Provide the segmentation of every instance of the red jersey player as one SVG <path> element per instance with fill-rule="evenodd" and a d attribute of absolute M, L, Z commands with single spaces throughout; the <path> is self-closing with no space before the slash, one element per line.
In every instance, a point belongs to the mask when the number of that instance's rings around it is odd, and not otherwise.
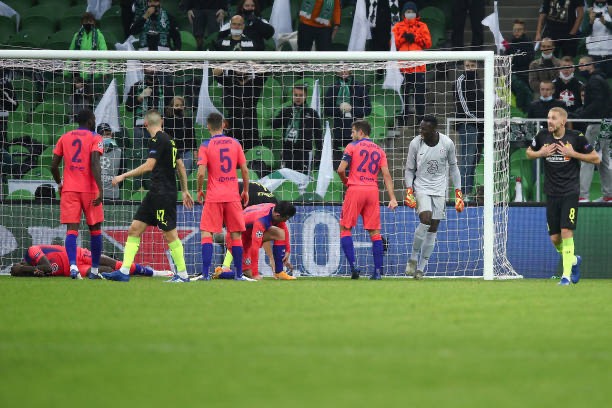
<path fill-rule="evenodd" d="M 92 273 L 97 275 L 102 249 L 101 225 L 104 219 L 102 200 L 103 187 L 101 173 L 100 157 L 103 153 L 103 141 L 101 136 L 94 133 L 95 125 L 95 117 L 92 111 L 86 109 L 79 112 L 76 119 L 80 127 L 61 136 L 55 147 L 50 171 L 59 187 L 60 197 L 60 222 L 67 225 L 65 245 L 70 266 L 71 275 L 72 279 L 81 279 L 77 265 L 77 244 L 78 230 L 81 219 L 81 213 L 84 213 L 91 235 Z M 60 176 L 59 164 L 63 157 L 63 183 Z"/>
<path fill-rule="evenodd" d="M 242 275 L 242 267 L 243 251 L 241 233 L 245 228 L 242 206 L 248 204 L 248 189 L 249 179 L 245 156 L 240 144 L 236 139 L 223 135 L 224 121 L 222 115 L 212 112 L 207 119 L 207 126 L 212 138 L 202 143 L 198 153 L 198 164 L 197 187 L 199 200 L 204 203 L 200 225 L 202 241 L 202 274 L 198 280 L 209 280 L 209 270 L 212 259 L 212 241 L 213 233 L 221 232 L 224 223 L 231 237 L 231 249 L 236 267 L 236 280 L 252 280 Z M 238 193 L 238 181 L 236 174 L 236 167 L 240 167 L 244 186 L 241 194 Z M 202 189 L 206 172 L 208 172 L 208 178 L 206 198 Z"/>
<path fill-rule="evenodd" d="M 382 171 L 384 183 L 390 197 L 389 208 L 394 210 L 398 205 L 393 188 L 393 182 L 389 171 L 385 152 L 376 144 L 369 139 L 371 128 L 370 124 L 363 119 L 352 123 L 352 142 L 345 149 L 342 160 L 337 171 L 343 183 L 348 186 L 341 212 L 340 222 L 341 236 L 341 245 L 351 267 L 351 279 L 358 279 L 360 271 L 355 265 L 354 247 L 350 230 L 357 224 L 358 215 L 362 216 L 364 227 L 369 233 L 372 243 L 372 250 L 374 261 L 374 270 L 370 279 L 381 279 L 383 263 L 383 245 L 380 233 L 380 209 L 378 185 L 378 174 Z M 348 166 L 350 176 L 345 175 Z"/>
<path fill-rule="evenodd" d="M 33 276 L 37 277 L 52 276 L 70 276 L 70 267 L 67 254 L 65 247 L 58 245 L 34 245 L 29 247 L 24 256 L 23 261 L 12 265 L 11 270 L 11 276 Z M 91 252 L 85 248 L 77 247 L 77 264 L 79 272 L 82 277 L 88 276 L 94 279 L 100 278 L 89 273 L 92 262 Z M 172 273 L 169 271 L 156 271 L 149 267 L 133 263 L 130 273 L 135 275 L 152 276 L 167 276 Z M 105 255 L 101 255 L 100 264 L 100 271 L 110 271 L 121 267 L 121 262 Z"/>
<path fill-rule="evenodd" d="M 258 265 L 259 250 L 264 242 L 275 241 L 272 250 L 274 260 L 275 278 L 283 280 L 291 280 L 296 279 L 283 271 L 283 265 L 290 265 L 288 262 L 290 251 L 289 231 L 285 222 L 295 215 L 296 209 L 292 204 L 286 201 L 281 201 L 277 203 L 265 203 L 249 207 L 243 210 L 246 229 L 242 234 L 242 242 L 244 250 L 244 258 L 242 268 L 244 275 L 250 275 L 255 279 L 259 278 Z M 214 278 L 227 279 L 233 279 L 234 272 L 223 272 L 220 267 L 215 273 Z M 229 242 L 229 235 L 225 242 Z"/>

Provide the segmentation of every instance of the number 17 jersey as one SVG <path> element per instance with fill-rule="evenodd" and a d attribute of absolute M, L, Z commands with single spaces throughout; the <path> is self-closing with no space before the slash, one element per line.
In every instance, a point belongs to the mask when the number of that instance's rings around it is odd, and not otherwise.
<path fill-rule="evenodd" d="M 236 174 L 236 168 L 247 162 L 241 145 L 236 139 L 223 135 L 215 135 L 209 140 L 202 143 L 199 149 L 197 164 L 206 166 L 208 173 L 208 181 L 205 200 L 208 202 L 230 202 L 241 201 L 238 187 L 238 180 Z"/>
<path fill-rule="evenodd" d="M 382 148 L 368 138 L 364 138 L 348 144 L 344 151 L 343 160 L 349 163 L 348 187 L 373 187 L 378 189 L 378 173 L 382 167 L 388 167 L 386 155 Z"/>

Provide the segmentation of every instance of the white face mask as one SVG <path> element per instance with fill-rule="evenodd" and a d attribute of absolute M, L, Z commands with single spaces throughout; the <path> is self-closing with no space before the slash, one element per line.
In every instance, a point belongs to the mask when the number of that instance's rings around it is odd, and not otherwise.
<path fill-rule="evenodd" d="M 234 36 L 238 36 L 242 35 L 243 31 L 242 29 L 231 29 L 230 32 L 231 30 L 231 35 Z"/>
<path fill-rule="evenodd" d="M 552 100 L 553 98 L 552 96 L 546 97 L 540 96 L 540 99 L 543 101 L 547 102 Z"/>
<path fill-rule="evenodd" d="M 412 13 L 408 12 L 406 13 L 405 14 L 405 18 L 409 20 L 411 19 L 415 19 L 416 17 L 416 13 Z"/>
<path fill-rule="evenodd" d="M 551 59 L 553 57 L 553 53 L 552 52 L 548 54 L 542 53 L 541 55 L 543 59 Z"/>
<path fill-rule="evenodd" d="M 573 72 L 570 74 L 566 76 L 563 72 L 560 72 L 559 75 L 560 78 L 566 81 L 567 81 L 571 80 L 574 76 L 574 74 Z"/>

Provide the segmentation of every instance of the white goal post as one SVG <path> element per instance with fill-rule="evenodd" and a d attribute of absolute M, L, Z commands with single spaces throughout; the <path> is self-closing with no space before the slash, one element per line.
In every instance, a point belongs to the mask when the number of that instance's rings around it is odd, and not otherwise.
<path fill-rule="evenodd" d="M 0 59 L 3 67 L 18 69 L 27 61 L 47 61 L 62 62 L 64 69 L 78 71 L 81 67 L 72 61 L 104 61 L 111 67 L 110 72 L 116 72 L 118 66 L 132 60 L 162 62 L 166 64 L 193 63 L 193 68 L 206 62 L 213 64 L 230 63 L 252 65 L 252 62 L 272 64 L 274 70 L 285 65 L 296 67 L 322 63 L 321 72 L 337 70 L 340 64 L 346 64 L 351 68 L 365 69 L 369 66 L 380 71 L 384 70 L 391 60 L 404 67 L 428 64 L 428 71 L 435 71 L 438 64 L 452 63 L 470 60 L 481 62 L 483 68 L 484 100 L 484 140 L 482 153 L 484 164 L 482 175 L 484 190 L 481 221 L 483 225 L 473 228 L 483 228 L 479 239 L 482 245 L 482 273 L 475 274 L 487 280 L 522 277 L 513 270 L 506 256 L 507 226 L 499 225 L 507 222 L 508 182 L 507 171 L 509 156 L 507 145 L 500 142 L 503 132 L 509 131 L 510 74 L 508 57 L 498 57 L 491 51 L 363 52 L 252 52 L 142 51 L 79 51 L 37 50 L 0 50 Z M 403 193 L 403 182 L 395 177 L 395 186 L 398 193 Z M 437 117 L 443 132 L 446 113 Z M 499 163 L 504 162 L 501 176 L 497 178 Z M 496 67 L 501 64 L 505 67 L 496 72 Z"/>

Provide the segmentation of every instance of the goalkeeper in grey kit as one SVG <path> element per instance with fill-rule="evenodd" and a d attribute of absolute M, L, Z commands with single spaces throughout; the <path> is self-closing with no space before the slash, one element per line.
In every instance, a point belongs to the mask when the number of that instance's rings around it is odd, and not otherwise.
<path fill-rule="evenodd" d="M 434 249 L 438 226 L 441 220 L 446 218 L 445 209 L 449 169 L 455 191 L 455 208 L 457 212 L 462 212 L 464 208 L 463 196 L 461 190 L 461 179 L 456 156 L 454 143 L 449 137 L 437 131 L 437 120 L 434 116 L 426 115 L 420 123 L 420 135 L 416 136 L 410 144 L 406 163 L 405 172 L 406 193 L 405 204 L 411 208 L 417 208 L 420 222 L 415 231 L 411 255 L 406 268 L 406 274 L 420 280 L 423 276 L 425 268 Z"/>

